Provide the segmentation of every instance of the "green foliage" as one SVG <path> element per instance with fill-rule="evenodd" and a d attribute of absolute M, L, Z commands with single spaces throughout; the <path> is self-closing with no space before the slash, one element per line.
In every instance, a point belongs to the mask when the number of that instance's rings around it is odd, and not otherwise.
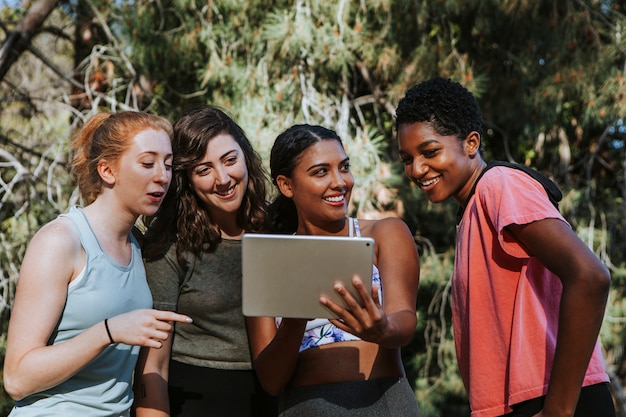
<path fill-rule="evenodd" d="M 66 41 L 58 40 L 58 34 L 63 32 L 66 17 L 59 9 L 49 17 L 45 30 L 33 39 L 33 49 L 50 53 L 49 62 L 45 64 L 28 54 L 22 56 L 15 64 L 0 86 L 0 200 L 0 358 L 3 363 L 8 320 L 20 266 L 29 240 L 38 229 L 76 201 L 73 191 L 74 187 L 67 169 L 67 139 L 71 128 L 70 119 L 72 111 L 64 101 L 68 96 L 67 86 L 59 82 L 57 71 L 70 73 L 72 64 L 71 49 Z M 0 386 L 0 415 L 7 415 L 13 403 Z M 21 13 L 7 13 L 4 7 L 0 12 L 1 19 L 20 19 Z M 51 30 L 57 25 L 60 30 Z"/>
<path fill-rule="evenodd" d="M 3 386 L 2 371 L 4 363 L 5 352 L 6 348 L 6 337 L 2 336 L 0 339 L 0 416 L 7 416 L 11 410 L 15 402 L 8 396 L 4 390 Z M 5 334 L 6 326 L 3 325 L 2 334 Z"/>
<path fill-rule="evenodd" d="M 321 124 L 336 130 L 343 139 L 357 180 L 351 210 L 361 217 L 399 216 L 414 231 L 422 259 L 422 276 L 418 303 L 419 323 L 414 342 L 402 352 L 424 416 L 462 415 L 466 400 L 456 367 L 450 327 L 448 281 L 451 273 L 455 231 L 456 203 L 430 204 L 421 191 L 406 181 L 396 150 L 393 110 L 406 89 L 418 81 L 440 74 L 460 82 L 477 95 L 486 122 L 483 137 L 486 159 L 515 160 L 536 168 L 554 179 L 565 192 L 561 212 L 613 273 L 612 292 L 601 336 L 608 362 L 622 378 L 626 377 L 622 347 L 624 342 L 626 239 L 626 131 L 623 126 L 626 113 L 625 47 L 626 5 L 617 1 L 525 0 L 374 0 L 370 1 L 194 0 L 112 2 L 108 0 L 64 1 L 34 41 L 39 51 L 49 52 L 58 73 L 32 55 L 24 55 L 0 86 L 0 148 L 11 156 L 0 155 L 0 256 L 3 282 L 9 281 L 6 310 L 27 239 L 41 225 L 78 200 L 67 170 L 67 139 L 72 128 L 87 115 L 100 109 L 144 109 L 172 118 L 188 106 L 210 102 L 227 110 L 242 126 L 266 163 L 275 136 L 293 123 Z M 96 41 L 81 48 L 73 28 L 83 22 L 93 22 Z M 10 28 L 21 18 L 24 8 L 0 8 L 0 19 Z M 84 94 L 57 75 L 77 73 Z M 96 76 L 104 76 L 102 84 L 95 83 Z"/>
<path fill-rule="evenodd" d="M 453 415 L 468 415 L 466 394 L 457 368 L 455 350 L 451 326 L 451 292 L 450 279 L 452 275 L 454 256 L 453 250 L 438 254 L 427 239 L 418 239 L 417 243 L 423 253 L 421 257 L 420 289 L 417 302 L 418 312 L 418 326 L 413 342 L 403 350 L 403 357 L 408 378 L 413 381 L 421 415 L 425 417 L 441 417 Z"/>

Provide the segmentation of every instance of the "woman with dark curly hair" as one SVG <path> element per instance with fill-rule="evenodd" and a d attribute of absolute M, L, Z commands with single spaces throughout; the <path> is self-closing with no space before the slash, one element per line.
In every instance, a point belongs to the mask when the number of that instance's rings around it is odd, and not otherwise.
<path fill-rule="evenodd" d="M 136 389 L 136 416 L 203 416 L 208 415 L 231 416 L 271 416 L 271 400 L 260 390 L 252 370 L 250 352 L 241 305 L 241 238 L 244 233 L 258 231 L 262 226 L 265 209 L 267 177 L 260 160 L 243 131 L 226 113 L 215 107 L 208 106 L 186 111 L 174 122 L 174 175 L 172 187 L 156 217 L 147 221 L 148 227 L 144 241 L 144 255 L 147 275 L 155 305 L 165 310 L 184 312 L 195 320 L 191 325 L 175 326 L 173 342 L 165 344 L 162 349 L 145 350 L 138 366 Z"/>
<path fill-rule="evenodd" d="M 562 194 L 551 181 L 527 167 L 498 161 L 485 162 L 481 156 L 482 115 L 473 95 L 460 84 L 441 78 L 434 78 L 411 87 L 398 104 L 396 121 L 400 155 L 407 175 L 426 195 L 431 202 L 438 203 L 451 197 L 459 203 L 455 263 L 452 281 L 454 335 L 459 366 L 474 417 L 513 416 L 544 416 L 609 417 L 615 415 L 598 338 L 610 285 L 610 276 L 606 268 L 588 247 L 581 241 L 560 213 L 557 204 Z"/>

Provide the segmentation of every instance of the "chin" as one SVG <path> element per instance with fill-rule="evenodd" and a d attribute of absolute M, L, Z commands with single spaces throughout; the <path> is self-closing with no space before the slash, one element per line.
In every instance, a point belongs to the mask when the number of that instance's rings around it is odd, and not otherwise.
<path fill-rule="evenodd" d="M 432 203 L 436 204 L 441 203 L 445 201 L 449 198 L 448 196 L 440 197 L 442 196 L 432 195 L 427 195 L 428 200 Z"/>
<path fill-rule="evenodd" d="M 151 216 L 155 215 L 157 213 L 160 206 L 156 207 L 152 207 L 152 206 L 141 211 L 143 212 L 139 215 Z"/>

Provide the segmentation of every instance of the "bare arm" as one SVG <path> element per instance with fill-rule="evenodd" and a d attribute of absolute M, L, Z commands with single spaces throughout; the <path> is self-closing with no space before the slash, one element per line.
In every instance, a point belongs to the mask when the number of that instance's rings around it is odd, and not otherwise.
<path fill-rule="evenodd" d="M 364 340 L 376 342 L 383 346 L 395 348 L 407 344 L 414 334 L 416 323 L 415 307 L 419 277 L 419 261 L 415 244 L 406 224 L 397 219 L 385 219 L 372 226 L 372 235 L 376 243 L 376 262 L 384 282 L 384 311 L 380 306 L 378 298 L 367 293 L 358 277 L 353 281 L 365 303 L 365 308 L 361 308 L 344 287 L 338 288 L 338 292 L 345 299 L 353 313 L 323 297 L 322 302 L 341 317 L 344 321 L 332 320 L 334 324 Z M 274 323 L 274 318 L 247 318 L 248 332 L 255 367 L 264 389 L 271 394 L 278 395 L 289 382 L 296 368 L 299 350 L 307 320 L 284 318 L 278 330 Z"/>
<path fill-rule="evenodd" d="M 172 337 L 169 337 L 160 349 L 148 348 L 142 348 L 136 369 L 134 384 L 135 400 L 133 406 L 136 412 L 136 417 L 168 417 L 170 412 L 169 397 L 168 392 L 169 364 L 172 342 Z"/>
<path fill-rule="evenodd" d="M 560 304 L 558 335 L 555 356 L 548 390 L 543 410 L 538 416 L 573 416 L 586 370 L 598 337 L 603 318 L 610 285 L 610 275 L 602 263 L 576 235 L 567 224 L 557 219 L 546 219 L 529 224 L 508 226 L 507 230 L 550 270 L 562 280 L 563 288 Z"/>
<path fill-rule="evenodd" d="M 84 266 L 84 255 L 76 232 L 66 219 L 58 219 L 43 227 L 30 242 L 21 267 L 9 328 L 4 369 L 4 379 L 5 389 L 13 399 L 21 399 L 28 395 L 57 385 L 71 377 L 103 351 L 110 343 L 103 321 L 99 322 L 75 337 L 63 343 L 48 346 L 47 343 L 61 315 L 66 297 L 68 285 Z M 138 310 L 110 318 L 108 324 L 115 342 L 134 345 L 159 347 L 167 337 L 171 320 L 188 320 L 186 316 L 152 310 Z"/>
<path fill-rule="evenodd" d="M 253 363 L 261 384 L 265 391 L 272 395 L 278 395 L 288 383 L 292 377 L 297 364 L 300 346 L 306 326 L 307 319 L 295 319 L 283 318 L 280 328 L 276 329 L 274 317 L 248 317 L 246 320 Z"/>
<path fill-rule="evenodd" d="M 343 320 L 331 320 L 336 326 L 361 338 L 388 348 L 397 348 L 408 344 L 411 340 L 417 324 L 416 309 L 416 302 L 419 280 L 419 258 L 414 240 L 406 224 L 399 219 L 389 218 L 377 222 L 372 227 L 372 235 L 376 243 L 376 263 L 380 273 L 383 290 L 383 307 L 378 298 L 377 291 L 373 290 L 371 295 L 365 290 L 360 278 L 353 278 L 353 284 L 364 302 L 364 308 L 360 307 L 344 286 L 338 284 L 335 290 L 345 299 L 348 310 L 325 298 L 321 299 L 323 303 Z"/>

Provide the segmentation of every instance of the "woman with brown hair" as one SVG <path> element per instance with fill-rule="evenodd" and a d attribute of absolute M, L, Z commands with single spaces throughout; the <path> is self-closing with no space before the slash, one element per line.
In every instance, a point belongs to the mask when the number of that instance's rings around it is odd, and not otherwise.
<path fill-rule="evenodd" d="M 136 416 L 268 416 L 272 415 L 272 400 L 259 387 L 252 369 L 250 351 L 241 305 L 241 238 L 244 232 L 258 231 L 262 224 L 266 199 L 266 176 L 259 158 L 241 128 L 223 110 L 210 106 L 187 110 L 174 122 L 174 184 L 157 216 L 149 223 L 144 250 L 148 279 L 154 298 L 156 307 L 189 315 L 194 319 L 193 324 L 176 324 L 174 335 L 161 349 L 148 349 L 138 365 Z"/>

